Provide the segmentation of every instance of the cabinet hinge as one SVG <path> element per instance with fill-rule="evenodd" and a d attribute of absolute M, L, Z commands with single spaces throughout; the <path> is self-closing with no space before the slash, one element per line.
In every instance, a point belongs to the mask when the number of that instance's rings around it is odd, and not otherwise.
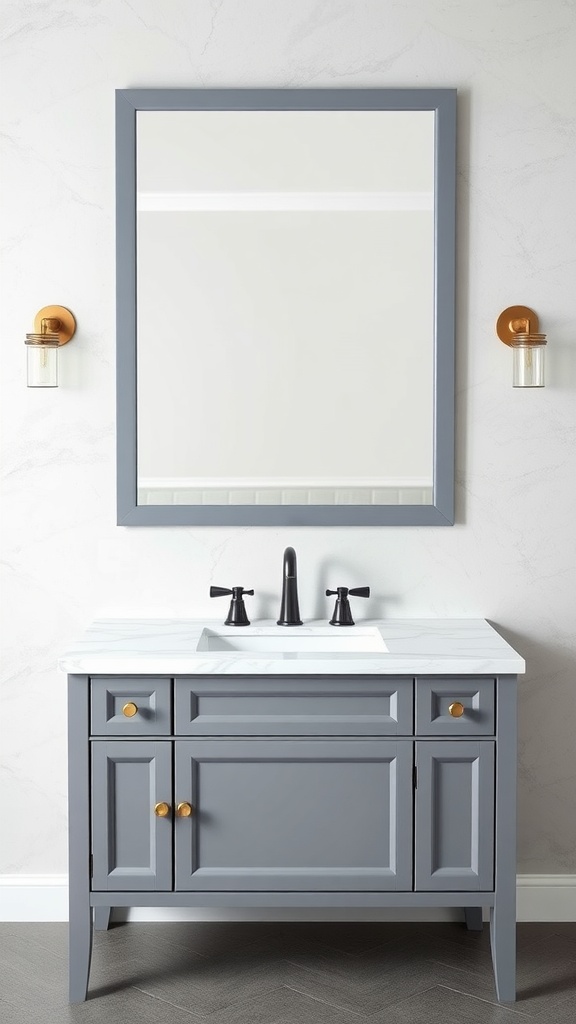
<path fill-rule="evenodd" d="M 417 767 L 418 766 L 414 765 L 413 770 L 413 788 L 417 790 L 418 782 L 418 772 Z"/>

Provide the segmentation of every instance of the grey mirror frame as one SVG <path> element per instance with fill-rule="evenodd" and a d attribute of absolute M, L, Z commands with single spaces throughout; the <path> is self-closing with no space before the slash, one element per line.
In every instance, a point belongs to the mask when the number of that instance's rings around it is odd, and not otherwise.
<path fill-rule="evenodd" d="M 117 500 L 118 526 L 365 526 L 454 525 L 454 374 L 456 131 L 456 89 L 130 89 L 116 91 L 117 335 Z M 167 110 L 430 110 L 435 112 L 435 264 L 434 474 L 433 505 L 211 505 L 137 505 L 137 452 L 136 183 L 136 116 L 138 111 Z"/>

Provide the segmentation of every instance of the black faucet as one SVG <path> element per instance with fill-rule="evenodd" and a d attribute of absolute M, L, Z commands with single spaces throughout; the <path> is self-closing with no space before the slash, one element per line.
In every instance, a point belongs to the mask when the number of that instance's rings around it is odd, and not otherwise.
<path fill-rule="evenodd" d="M 297 562 L 295 550 L 291 547 L 287 547 L 284 552 L 283 559 L 283 584 L 280 617 L 276 624 L 283 626 L 296 626 L 304 624 L 300 618 L 297 587 Z"/>

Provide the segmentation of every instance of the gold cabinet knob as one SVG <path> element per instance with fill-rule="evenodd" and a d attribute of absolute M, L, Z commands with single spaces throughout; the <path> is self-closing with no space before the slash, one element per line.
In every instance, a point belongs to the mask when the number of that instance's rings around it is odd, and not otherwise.
<path fill-rule="evenodd" d="M 449 713 L 452 717 L 459 718 L 463 716 L 465 710 L 464 705 L 460 702 L 456 701 L 449 705 Z"/>
<path fill-rule="evenodd" d="M 124 716 L 130 718 L 136 715 L 138 711 L 138 706 L 133 702 L 128 702 L 122 707 L 122 712 Z"/>
<path fill-rule="evenodd" d="M 170 812 L 170 805 L 165 802 L 160 802 L 155 805 L 154 810 L 155 815 L 159 817 L 167 817 Z"/>
<path fill-rule="evenodd" d="M 187 802 L 180 802 L 177 806 L 176 812 L 177 816 L 182 817 L 191 817 L 193 813 L 193 809 L 191 804 Z"/>

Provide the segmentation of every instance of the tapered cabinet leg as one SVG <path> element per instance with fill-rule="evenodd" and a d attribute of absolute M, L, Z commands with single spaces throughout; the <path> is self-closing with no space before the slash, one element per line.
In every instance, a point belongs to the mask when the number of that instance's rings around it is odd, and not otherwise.
<path fill-rule="evenodd" d="M 516 998 L 516 764 L 517 731 L 516 710 L 516 677 L 500 676 L 497 683 L 498 703 L 496 744 L 497 750 L 495 892 L 495 901 L 490 913 L 490 935 L 493 965 L 497 996 L 500 1002 L 513 1002 Z"/>
<path fill-rule="evenodd" d="M 471 931 L 483 931 L 482 907 L 479 907 L 464 908 L 465 921 L 467 929 Z"/>
<path fill-rule="evenodd" d="M 85 1001 L 87 993 L 92 947 L 92 909 L 86 900 L 81 907 L 76 899 L 70 909 L 69 932 L 69 1003 L 77 1003 Z"/>
<path fill-rule="evenodd" d="M 490 933 L 492 957 L 497 996 L 500 1002 L 513 1002 L 516 998 L 516 930 L 515 907 L 508 901 L 506 905 L 496 903 L 490 913 Z"/>
<path fill-rule="evenodd" d="M 105 931 L 109 928 L 111 912 L 111 907 L 103 906 L 96 906 L 94 909 L 94 929 L 97 931 Z"/>
<path fill-rule="evenodd" d="M 90 905 L 90 798 L 89 775 L 89 696 L 88 679 L 84 676 L 70 675 L 69 679 L 68 722 L 69 748 L 68 769 L 69 821 L 69 997 L 71 1003 L 82 1002 L 86 999 L 92 949 L 92 909 Z"/>

